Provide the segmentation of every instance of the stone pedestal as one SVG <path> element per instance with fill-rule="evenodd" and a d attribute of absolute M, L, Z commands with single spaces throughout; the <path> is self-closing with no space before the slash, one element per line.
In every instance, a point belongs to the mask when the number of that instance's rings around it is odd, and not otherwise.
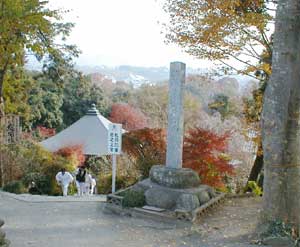
<path fill-rule="evenodd" d="M 200 180 L 197 174 L 193 170 L 184 168 L 179 169 L 175 169 L 162 166 L 153 166 L 151 169 L 149 178 L 140 182 L 133 186 L 133 190 L 142 191 L 145 196 L 147 205 L 170 210 L 178 210 L 191 211 L 207 202 L 212 198 L 216 196 L 214 189 L 206 185 L 200 185 Z"/>
<path fill-rule="evenodd" d="M 151 181 L 165 187 L 183 189 L 188 188 L 192 188 L 197 186 L 200 184 L 200 180 L 198 174 L 194 171 L 192 169 L 184 168 L 171 168 L 163 166 L 157 165 L 156 165 L 151 168 L 150 172 L 150 176 L 149 176 Z"/>

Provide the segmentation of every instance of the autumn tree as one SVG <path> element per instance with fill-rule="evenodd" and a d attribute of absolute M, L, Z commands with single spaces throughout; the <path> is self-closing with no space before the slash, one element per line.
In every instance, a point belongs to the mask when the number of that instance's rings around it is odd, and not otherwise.
<path fill-rule="evenodd" d="M 109 119 L 113 122 L 122 124 L 123 128 L 127 130 L 133 130 L 142 129 L 147 127 L 147 119 L 145 115 L 139 110 L 135 108 L 134 108 L 128 104 L 124 103 L 116 103 L 112 105 L 112 107 Z"/>
<path fill-rule="evenodd" d="M 23 67 L 26 54 L 34 54 L 38 60 L 42 60 L 47 55 L 48 61 L 62 61 L 65 63 L 70 63 L 72 56 L 77 56 L 78 52 L 75 46 L 66 44 L 58 39 L 60 38 L 64 41 L 69 34 L 73 25 L 72 23 L 62 23 L 62 12 L 58 10 L 50 10 L 48 7 L 48 1 L 32 0 L 2 0 L 0 3 L 0 111 L 0 116 L 4 114 L 4 109 L 3 88 L 7 75 L 15 69 Z"/>
<path fill-rule="evenodd" d="M 273 12 L 276 5 L 276 1 L 262 0 L 249 1 L 241 0 L 229 1 L 195 0 L 191 1 L 179 0 L 168 0 L 165 6 L 165 10 L 169 14 L 170 20 L 167 31 L 167 40 L 178 44 L 184 48 L 186 52 L 198 58 L 208 59 L 217 61 L 229 68 L 244 74 L 258 73 L 267 78 L 270 74 L 272 48 L 271 43 L 271 38 L 268 25 L 273 19 Z M 243 64 L 245 67 L 240 69 L 230 64 L 232 60 Z"/>
<path fill-rule="evenodd" d="M 54 136 L 56 133 L 55 129 L 52 129 L 41 126 L 37 126 L 36 131 L 37 131 L 39 136 L 44 139 Z"/>
<path fill-rule="evenodd" d="M 273 59 L 272 64 L 272 75 L 269 83 L 266 89 L 263 110 L 263 140 L 265 171 L 264 184 L 263 207 L 263 211 L 266 221 L 281 221 L 292 224 L 299 234 L 300 216 L 299 212 L 300 208 L 300 142 L 299 138 L 300 120 L 299 108 L 300 106 L 300 52 L 300 5 L 298 0 L 280 0 L 278 4 L 275 27 Z"/>
<path fill-rule="evenodd" d="M 165 164 L 166 150 L 166 131 L 163 129 L 153 129 L 146 128 L 132 131 L 131 131 L 123 135 L 122 142 L 123 151 L 128 154 L 130 158 L 134 160 L 136 166 L 140 173 L 143 178 L 148 178 L 150 169 L 154 165 L 161 164 Z"/>
<path fill-rule="evenodd" d="M 233 175 L 233 166 L 229 164 L 230 158 L 225 155 L 227 149 L 229 133 L 222 135 L 218 135 L 210 131 L 199 128 L 195 128 L 189 130 L 184 139 L 183 156 L 183 166 L 195 170 L 199 174 L 202 183 L 210 185 L 218 188 L 225 189 L 225 178 L 229 175 Z"/>

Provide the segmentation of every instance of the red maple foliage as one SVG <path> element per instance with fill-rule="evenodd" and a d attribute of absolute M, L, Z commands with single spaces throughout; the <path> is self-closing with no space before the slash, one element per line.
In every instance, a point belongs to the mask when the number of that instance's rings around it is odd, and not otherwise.
<path fill-rule="evenodd" d="M 128 104 L 126 103 L 116 103 L 112 105 L 112 107 L 109 119 L 113 122 L 122 124 L 123 128 L 129 131 L 134 130 L 146 128 L 148 125 L 146 116 L 139 110 L 134 108 Z"/>
<path fill-rule="evenodd" d="M 83 152 L 83 147 L 80 145 L 76 145 L 72 146 L 68 146 L 60 149 L 54 153 L 70 159 L 74 154 L 76 157 L 76 159 L 78 163 L 77 165 L 80 166 L 84 163 L 85 159 L 85 156 Z"/>
<path fill-rule="evenodd" d="M 221 189 L 225 187 L 224 180 L 227 175 L 234 175 L 234 170 L 233 165 L 229 164 L 229 160 L 224 157 L 223 153 L 226 152 L 228 139 L 231 133 L 227 133 L 223 135 L 218 135 L 210 131 L 199 128 L 195 128 L 189 130 L 185 137 L 184 141 L 183 154 L 183 166 L 195 170 L 199 174 L 202 183 Z"/>
<path fill-rule="evenodd" d="M 138 130 L 131 131 L 123 135 L 122 139 L 123 145 L 122 143 L 123 151 L 126 152 L 132 159 L 136 159 L 137 167 L 140 171 L 142 176 L 146 178 L 149 174 L 149 171 L 152 165 L 163 164 L 165 163 L 166 151 L 166 131 L 163 129 L 155 129 L 146 128 Z"/>
<path fill-rule="evenodd" d="M 41 126 L 37 126 L 36 129 L 41 137 L 46 138 L 48 138 L 55 135 L 56 134 L 56 130 L 53 128 L 49 128 Z"/>
<path fill-rule="evenodd" d="M 31 140 L 40 141 L 55 135 L 56 134 L 56 130 L 54 129 L 41 126 L 37 126 L 33 131 L 26 131 L 28 132 L 22 131 L 21 136 L 22 134 L 22 139 L 27 140 Z"/>

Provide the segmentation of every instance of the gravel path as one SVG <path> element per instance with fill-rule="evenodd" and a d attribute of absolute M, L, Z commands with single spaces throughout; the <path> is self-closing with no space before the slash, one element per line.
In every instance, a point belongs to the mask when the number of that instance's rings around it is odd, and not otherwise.
<path fill-rule="evenodd" d="M 259 199 L 252 198 L 240 199 L 235 199 L 227 202 L 215 212 L 205 218 L 201 222 L 190 227 L 179 226 L 148 220 L 125 217 L 120 217 L 103 213 L 104 203 L 97 201 L 82 201 L 72 198 L 72 201 L 59 201 L 39 202 L 29 202 L 29 197 L 26 202 L 10 196 L 6 193 L 0 192 L 0 217 L 5 220 L 4 230 L 6 231 L 7 237 L 11 242 L 11 247 L 83 247 L 87 246 L 100 247 L 187 247 L 212 247 L 216 246 L 229 247 L 253 247 L 256 245 L 249 245 L 250 240 L 247 236 L 251 233 L 256 223 L 257 215 L 260 205 Z"/>

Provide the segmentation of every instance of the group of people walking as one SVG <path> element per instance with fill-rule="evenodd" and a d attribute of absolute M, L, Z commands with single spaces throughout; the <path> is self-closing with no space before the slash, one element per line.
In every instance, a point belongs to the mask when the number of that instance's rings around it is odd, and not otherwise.
<path fill-rule="evenodd" d="M 96 185 L 96 181 L 88 171 L 83 167 L 78 167 L 74 175 L 76 176 L 72 177 L 74 176 L 69 172 L 68 172 L 63 168 L 62 167 L 61 171 L 56 174 L 56 179 L 57 183 L 61 186 L 62 190 L 63 196 L 67 196 L 68 194 L 68 189 L 70 184 L 74 181 L 77 189 L 77 194 L 78 196 L 89 195 L 94 194 L 95 187 Z"/>

